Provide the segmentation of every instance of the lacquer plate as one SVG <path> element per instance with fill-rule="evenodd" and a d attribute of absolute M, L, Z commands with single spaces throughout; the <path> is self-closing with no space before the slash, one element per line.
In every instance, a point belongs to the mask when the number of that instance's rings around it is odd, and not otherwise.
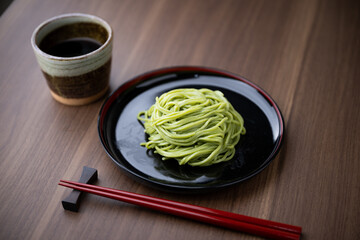
<path fill-rule="evenodd" d="M 261 172 L 275 157 L 279 151 L 282 144 L 284 132 L 284 121 L 280 110 L 276 103 L 266 92 L 256 85 L 242 77 L 222 70 L 204 67 L 182 66 L 178 67 L 170 67 L 151 71 L 135 77 L 123 84 L 108 97 L 101 108 L 98 119 L 98 131 L 101 142 L 106 152 L 114 163 L 130 176 L 143 183 L 158 189 L 172 192 L 195 193 L 203 191 L 210 191 L 234 185 L 246 180 Z M 233 159 L 226 162 L 206 167 L 179 166 L 176 160 L 171 159 L 163 161 L 160 156 L 139 145 L 147 139 L 143 126 L 137 119 L 137 115 L 140 111 L 147 110 L 155 101 L 155 97 L 176 88 L 205 88 L 221 91 L 239 113 L 243 116 L 247 135 L 242 136 L 236 147 L 236 153 Z"/>

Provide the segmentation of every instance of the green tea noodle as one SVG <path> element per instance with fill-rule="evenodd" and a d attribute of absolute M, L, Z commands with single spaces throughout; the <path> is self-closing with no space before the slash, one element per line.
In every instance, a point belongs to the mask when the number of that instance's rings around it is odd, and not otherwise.
<path fill-rule="evenodd" d="M 188 164 L 192 166 L 207 166 L 232 159 L 235 153 L 235 145 L 239 142 L 240 136 L 246 133 L 242 116 L 238 113 L 220 91 L 214 91 L 207 89 L 198 89 L 187 88 L 183 89 L 176 89 L 163 94 L 156 98 L 155 104 L 151 106 L 149 110 L 140 112 L 137 117 L 139 120 L 144 122 L 145 131 L 148 135 L 148 141 L 140 144 L 149 149 L 154 149 L 154 152 L 160 154 L 163 160 L 172 159 L 176 159 L 180 165 Z"/>

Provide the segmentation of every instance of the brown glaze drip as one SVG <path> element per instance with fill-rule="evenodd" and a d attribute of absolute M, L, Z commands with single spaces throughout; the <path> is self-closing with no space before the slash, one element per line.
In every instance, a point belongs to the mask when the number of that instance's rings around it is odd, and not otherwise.
<path fill-rule="evenodd" d="M 97 69 L 87 73 L 77 76 L 68 77 L 64 77 L 52 76 L 44 72 L 43 73 L 47 81 L 49 88 L 56 94 L 62 97 L 67 98 L 83 98 L 92 96 L 107 88 L 109 81 L 110 72 L 111 64 L 111 58 L 106 63 Z"/>

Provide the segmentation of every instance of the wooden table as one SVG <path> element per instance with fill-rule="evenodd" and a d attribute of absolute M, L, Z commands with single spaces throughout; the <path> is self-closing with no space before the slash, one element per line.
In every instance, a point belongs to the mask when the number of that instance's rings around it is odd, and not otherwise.
<path fill-rule="evenodd" d="M 98 169 L 100 178 L 96 184 L 272 220 L 302 226 L 304 239 L 360 239 L 360 44 L 360 1 L 311 0 L 297 1 L 277 0 L 273 1 L 149 0 L 58 1 L 15 0 L 0 18 L 0 205 L 0 239 L 259 239 L 249 235 L 175 217 L 92 195 L 86 196 L 78 213 L 64 211 L 60 202 L 71 190 L 58 186 L 59 179 L 78 180 L 84 165 Z M 35 27 L 48 18 L 68 12 L 79 12 L 97 15 L 108 21 L 115 31 L 111 83 L 112 91 L 132 77 L 147 71 L 167 66 L 188 65 L 215 67 L 243 76 L 260 86 L 273 97 L 282 110 L 286 126 L 285 141 L 279 154 L 264 171 L 247 181 L 214 193 L 183 195 L 163 192 L 145 186 L 128 177 L 107 156 L 99 140 L 97 130 L 97 116 L 104 100 L 82 107 L 67 107 L 53 100 L 32 51 L 30 38 Z"/>

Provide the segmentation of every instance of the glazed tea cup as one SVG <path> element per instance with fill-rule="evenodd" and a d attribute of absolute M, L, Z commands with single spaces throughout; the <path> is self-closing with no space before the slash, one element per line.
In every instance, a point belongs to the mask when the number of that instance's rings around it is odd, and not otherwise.
<path fill-rule="evenodd" d="M 84 105 L 95 101 L 102 97 L 108 91 L 111 66 L 113 38 L 113 33 L 109 24 L 101 18 L 91 15 L 79 13 L 71 13 L 57 16 L 47 20 L 39 25 L 34 31 L 31 39 L 31 43 L 38 63 L 45 78 L 51 94 L 55 100 L 67 105 Z"/>

